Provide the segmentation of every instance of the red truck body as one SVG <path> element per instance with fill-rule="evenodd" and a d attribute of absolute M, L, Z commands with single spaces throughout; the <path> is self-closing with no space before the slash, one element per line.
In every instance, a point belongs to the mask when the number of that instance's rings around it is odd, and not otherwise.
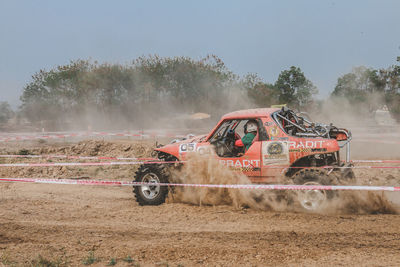
<path fill-rule="evenodd" d="M 315 166 L 340 163 L 339 149 L 340 151 L 339 141 L 349 141 L 351 135 L 347 130 L 335 128 L 330 135 L 323 137 L 316 135 L 302 136 L 307 133 L 302 133 L 295 135 L 290 135 L 285 128 L 285 120 L 278 117 L 282 109 L 272 108 L 264 108 L 260 109 L 254 109 L 237 111 L 224 115 L 216 126 L 206 135 L 198 136 L 177 142 L 155 149 L 159 154 L 172 156 L 176 160 L 181 161 L 185 160 L 187 153 L 193 152 L 208 153 L 210 148 L 215 148 L 215 136 L 225 124 L 231 125 L 230 129 L 237 132 L 239 126 L 250 120 L 258 122 L 258 132 L 249 149 L 243 153 L 236 155 L 232 154 L 226 155 L 217 153 L 216 158 L 222 164 L 227 166 L 236 171 L 240 171 L 247 175 L 252 182 L 257 183 L 274 182 L 277 178 L 283 174 L 289 175 L 295 172 L 298 166 Z M 244 136 L 236 134 L 236 139 Z M 320 157 L 326 159 L 321 162 Z"/>

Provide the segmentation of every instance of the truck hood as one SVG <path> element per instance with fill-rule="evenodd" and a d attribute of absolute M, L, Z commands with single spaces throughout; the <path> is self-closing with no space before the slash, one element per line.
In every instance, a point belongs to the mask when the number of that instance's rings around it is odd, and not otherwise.
<path fill-rule="evenodd" d="M 168 144 L 164 146 L 155 149 L 153 150 L 158 151 L 166 153 L 174 156 L 179 159 L 180 157 L 180 153 L 179 153 L 181 145 L 184 144 L 190 144 L 190 143 L 194 144 L 202 142 L 204 142 L 207 135 L 205 134 L 203 135 L 201 135 L 195 136 L 191 138 L 178 141 L 173 142 L 175 143 Z"/>

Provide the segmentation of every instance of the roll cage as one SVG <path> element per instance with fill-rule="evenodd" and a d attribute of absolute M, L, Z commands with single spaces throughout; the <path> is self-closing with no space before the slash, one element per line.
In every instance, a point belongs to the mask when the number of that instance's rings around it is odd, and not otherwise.
<path fill-rule="evenodd" d="M 351 134 L 348 130 L 338 128 L 332 124 L 332 123 L 328 125 L 320 123 L 316 123 L 304 117 L 297 114 L 292 110 L 283 107 L 280 111 L 277 111 L 272 114 L 272 117 L 284 132 L 290 135 L 300 137 L 307 137 L 332 138 L 337 139 L 339 134 L 343 134 L 346 136 L 345 140 L 351 139 Z"/>
<path fill-rule="evenodd" d="M 350 159 L 350 142 L 352 138 L 351 132 L 345 129 L 339 128 L 335 126 L 331 123 L 328 125 L 320 123 L 316 123 L 304 117 L 285 107 L 282 107 L 282 109 L 271 114 L 271 116 L 273 119 L 285 133 L 292 136 L 310 138 L 330 138 L 338 140 L 343 142 L 339 143 L 340 148 L 346 146 L 346 162 Z"/>

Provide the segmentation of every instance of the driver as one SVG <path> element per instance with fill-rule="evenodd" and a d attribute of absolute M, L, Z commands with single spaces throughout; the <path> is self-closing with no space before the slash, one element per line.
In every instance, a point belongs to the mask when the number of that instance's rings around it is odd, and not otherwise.
<path fill-rule="evenodd" d="M 240 147 L 245 147 L 245 151 L 247 151 L 250 147 L 251 146 L 254 139 L 257 134 L 257 128 L 258 130 L 257 124 L 255 121 L 249 120 L 244 126 L 244 131 L 245 135 L 240 139 L 235 142 L 235 146 Z"/>

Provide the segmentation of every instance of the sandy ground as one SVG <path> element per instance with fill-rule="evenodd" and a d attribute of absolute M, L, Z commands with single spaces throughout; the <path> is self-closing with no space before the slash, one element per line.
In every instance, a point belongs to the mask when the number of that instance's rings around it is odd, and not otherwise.
<path fill-rule="evenodd" d="M 221 205 L 217 206 L 197 206 L 179 203 L 170 203 L 155 207 L 141 207 L 136 204 L 130 187 L 117 187 L 5 183 L 0 183 L 0 266 L 78 266 L 93 262 L 93 266 L 103 266 L 116 263 L 116 266 L 188 266 L 204 265 L 219 266 L 331 266 L 335 265 L 400 266 L 400 214 L 332 214 L 328 215 L 254 210 Z M 76 144 L 42 144 L 36 143 L 11 146 L 5 145 L 0 146 L 0 153 L 14 153 L 26 148 L 31 153 L 65 153 L 79 155 L 138 156 L 145 156 L 149 145 L 135 142 L 106 142 L 99 146 L 97 142 Z M 114 167 L 73 168 L 55 167 L 46 169 L 28 168 L 24 169 L 0 168 L 0 176 L 25 177 L 88 177 L 127 179 L 133 174 L 135 167 L 126 166 Z M 363 177 L 365 185 L 371 183 L 378 177 L 385 180 L 400 177 L 400 170 L 357 170 L 356 175 Z M 1 162 L 18 162 L 3 158 Z M 389 158 L 397 158 L 392 153 Z"/>

